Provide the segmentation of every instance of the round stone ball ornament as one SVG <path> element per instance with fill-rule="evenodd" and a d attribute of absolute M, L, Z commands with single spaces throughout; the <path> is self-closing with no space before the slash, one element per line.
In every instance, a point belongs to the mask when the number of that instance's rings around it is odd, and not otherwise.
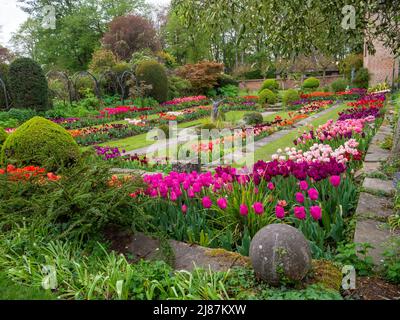
<path fill-rule="evenodd" d="M 282 280 L 299 281 L 303 279 L 311 267 L 311 251 L 308 243 L 301 231 L 291 226 L 284 224 L 271 224 L 259 230 L 253 238 L 250 245 L 250 257 L 256 276 L 270 284 L 275 286 L 279 285 Z"/>

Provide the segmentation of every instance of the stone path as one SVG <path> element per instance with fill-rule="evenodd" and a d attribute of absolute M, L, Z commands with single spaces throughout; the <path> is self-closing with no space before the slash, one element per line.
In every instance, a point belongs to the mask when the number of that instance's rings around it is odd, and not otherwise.
<path fill-rule="evenodd" d="M 394 236 L 400 236 L 398 233 L 394 233 L 387 227 L 386 222 L 388 217 L 393 214 L 393 200 L 392 198 L 396 191 L 395 186 L 392 180 L 384 180 L 376 178 L 366 177 L 363 183 L 363 191 L 360 195 L 356 212 L 356 219 L 357 219 L 354 238 L 354 243 L 369 242 L 374 248 L 369 251 L 369 255 L 371 255 L 376 265 L 379 265 L 382 261 L 382 254 L 385 249 L 385 243 Z M 365 158 L 363 168 L 355 175 L 367 174 L 369 175 L 379 173 L 382 161 L 387 161 L 390 155 L 390 151 L 381 148 L 380 145 L 384 140 L 386 136 L 393 135 L 392 129 L 389 124 L 384 124 L 379 129 L 377 133 L 372 140 Z"/>

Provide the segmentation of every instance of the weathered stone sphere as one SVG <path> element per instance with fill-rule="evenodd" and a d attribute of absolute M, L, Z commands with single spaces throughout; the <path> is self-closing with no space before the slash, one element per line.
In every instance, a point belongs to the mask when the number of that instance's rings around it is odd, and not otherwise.
<path fill-rule="evenodd" d="M 294 281 L 298 281 L 303 279 L 311 267 L 311 253 L 309 245 L 303 234 L 297 229 L 291 226 L 284 224 L 271 224 L 258 231 L 251 241 L 250 250 L 250 257 L 256 276 L 270 284 L 276 286 L 284 279 Z"/>

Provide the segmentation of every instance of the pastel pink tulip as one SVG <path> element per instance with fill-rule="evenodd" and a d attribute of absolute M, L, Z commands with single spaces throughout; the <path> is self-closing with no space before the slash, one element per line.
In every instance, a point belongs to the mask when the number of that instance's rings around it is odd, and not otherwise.
<path fill-rule="evenodd" d="M 212 203 L 211 199 L 207 196 L 205 196 L 204 198 L 203 196 L 202 203 L 203 207 L 206 208 L 210 208 L 212 204 Z"/>
<path fill-rule="evenodd" d="M 299 185 L 301 190 L 305 191 L 306 190 L 308 189 L 308 185 L 307 181 L 303 181 L 305 180 L 301 181 L 300 181 Z"/>
<path fill-rule="evenodd" d="M 217 204 L 219 208 L 223 210 L 226 209 L 227 205 L 227 200 L 224 198 L 220 198 L 217 200 Z"/>
<path fill-rule="evenodd" d="M 342 177 L 338 176 L 334 175 L 336 176 L 331 176 L 330 179 L 330 183 L 333 185 L 331 186 L 337 187 L 339 186 L 341 181 L 341 178 Z"/>
<path fill-rule="evenodd" d="M 311 206 L 310 209 L 310 215 L 314 218 L 312 219 L 317 220 L 321 219 L 322 214 L 322 210 L 321 207 L 317 206 Z"/>
<path fill-rule="evenodd" d="M 261 202 L 257 202 L 255 203 L 254 203 L 252 207 L 253 207 L 255 214 L 260 215 L 262 215 L 264 211 L 264 208 L 262 203 Z"/>
<path fill-rule="evenodd" d="M 295 207 L 294 210 L 294 214 L 298 219 L 303 220 L 306 218 L 306 212 L 304 207 L 303 206 L 301 207 Z"/>
<path fill-rule="evenodd" d="M 243 216 L 247 216 L 248 214 L 248 208 L 245 204 L 241 204 L 240 207 L 240 214 Z"/>
<path fill-rule="evenodd" d="M 269 190 L 274 190 L 275 188 L 274 184 L 271 182 L 269 182 L 267 186 Z"/>
<path fill-rule="evenodd" d="M 297 202 L 302 203 L 303 203 L 305 199 L 303 194 L 301 192 L 297 192 L 295 196 Z"/>
<path fill-rule="evenodd" d="M 187 207 L 184 203 L 181 208 L 183 214 L 186 214 L 187 211 Z"/>
<path fill-rule="evenodd" d="M 283 219 L 285 216 L 285 211 L 283 207 L 278 205 L 275 208 L 275 213 L 277 218 L 279 219 Z"/>
<path fill-rule="evenodd" d="M 314 201 L 317 200 L 318 200 L 319 195 L 318 191 L 314 188 L 310 188 L 308 191 L 308 195 L 310 199 Z"/>

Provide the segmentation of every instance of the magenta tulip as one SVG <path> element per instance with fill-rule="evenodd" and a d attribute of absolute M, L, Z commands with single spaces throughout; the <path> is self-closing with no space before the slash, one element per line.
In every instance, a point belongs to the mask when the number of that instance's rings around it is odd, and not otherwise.
<path fill-rule="evenodd" d="M 283 219 L 285 216 L 285 211 L 283 207 L 278 205 L 275 208 L 275 213 L 277 218 L 279 219 Z"/>
<path fill-rule="evenodd" d="M 217 200 L 217 204 L 219 208 L 223 210 L 226 209 L 227 205 L 227 200 L 224 198 L 220 198 Z"/>
<path fill-rule="evenodd" d="M 240 214 L 243 216 L 247 216 L 248 214 L 248 208 L 245 204 L 241 204 L 240 207 Z"/>
<path fill-rule="evenodd" d="M 205 196 L 204 198 L 203 196 L 202 203 L 203 207 L 206 208 L 210 208 L 212 204 L 212 203 L 211 199 L 207 196 Z"/>
<path fill-rule="evenodd" d="M 310 188 L 308 191 L 308 195 L 310 199 L 314 201 L 318 199 L 319 195 L 318 191 L 314 188 Z"/>
<path fill-rule="evenodd" d="M 294 214 L 298 219 L 303 220 L 306 218 L 306 212 L 304 207 L 303 206 L 301 207 L 295 207 L 294 210 Z"/>
<path fill-rule="evenodd" d="M 262 215 L 264 211 L 264 208 L 262 203 L 261 202 L 257 202 L 255 203 L 254 203 L 252 207 L 253 207 L 255 214 L 260 215 Z"/>
<path fill-rule="evenodd" d="M 310 215 L 314 218 L 312 219 L 317 220 L 321 219 L 322 214 L 322 210 L 321 207 L 317 206 L 311 206 L 310 209 Z"/>
<path fill-rule="evenodd" d="M 297 202 L 302 203 L 303 203 L 305 199 L 304 200 L 304 196 L 301 192 L 297 192 L 295 196 Z"/>
<path fill-rule="evenodd" d="M 330 183 L 333 185 L 331 186 L 337 187 L 339 186 L 341 181 L 341 177 L 336 175 L 330 177 Z"/>

